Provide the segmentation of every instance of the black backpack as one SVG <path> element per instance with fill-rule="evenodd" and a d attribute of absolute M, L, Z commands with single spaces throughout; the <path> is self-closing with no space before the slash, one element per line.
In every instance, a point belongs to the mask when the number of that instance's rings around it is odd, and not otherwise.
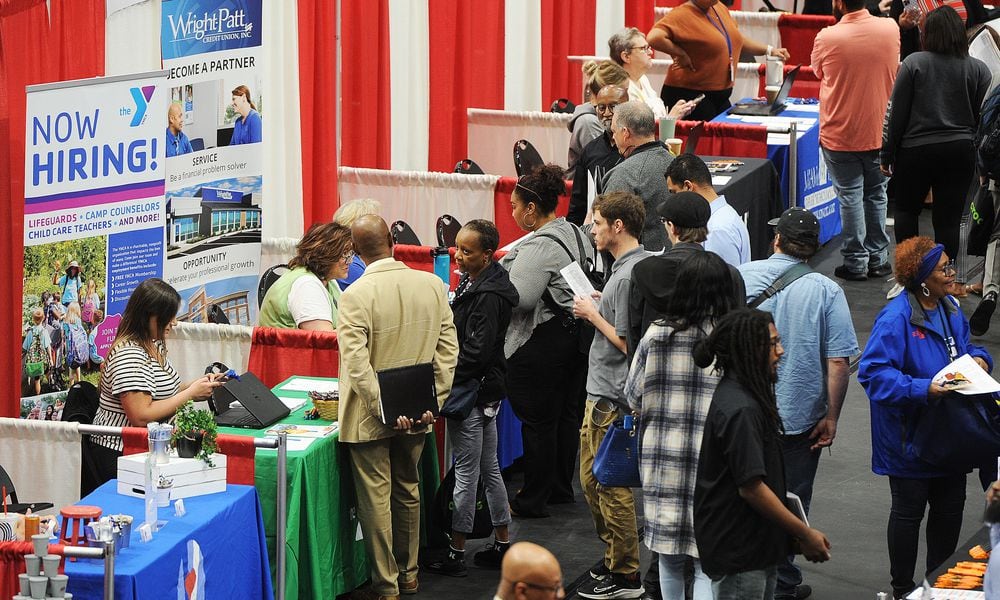
<path fill-rule="evenodd" d="M 99 406 L 99 392 L 94 385 L 86 381 L 81 381 L 74 384 L 68 390 L 64 407 L 62 412 L 61 421 L 76 422 L 83 424 L 92 424 Z"/>
<path fill-rule="evenodd" d="M 974 141 L 977 154 L 977 158 L 981 175 L 986 176 L 994 180 L 1000 180 L 1000 85 L 992 91 L 983 104 L 981 111 L 980 120 Z"/>

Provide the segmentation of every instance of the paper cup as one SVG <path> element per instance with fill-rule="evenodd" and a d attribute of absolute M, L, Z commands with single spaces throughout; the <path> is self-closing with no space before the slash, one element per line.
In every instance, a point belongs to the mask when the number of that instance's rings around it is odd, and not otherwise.
<path fill-rule="evenodd" d="M 41 557 L 33 554 L 25 555 L 24 558 L 28 575 L 32 577 L 39 576 L 41 572 Z"/>
<path fill-rule="evenodd" d="M 68 575 L 56 575 L 49 577 L 48 588 L 48 596 L 61 598 L 65 593 L 68 582 Z"/>
<path fill-rule="evenodd" d="M 675 156 L 679 156 L 681 152 L 682 140 L 678 138 L 670 138 L 664 141 L 671 153 Z"/>
<path fill-rule="evenodd" d="M 20 594 L 24 596 L 30 596 L 29 577 L 30 577 L 27 573 L 23 573 L 18 575 L 18 579 L 20 588 Z"/>
<path fill-rule="evenodd" d="M 659 124 L 659 139 L 665 141 L 674 137 L 677 118 L 665 117 L 660 119 Z"/>
<path fill-rule="evenodd" d="M 40 556 L 44 556 L 48 554 L 49 536 L 44 533 L 40 533 L 31 536 L 31 541 L 33 545 L 35 555 Z"/>
<path fill-rule="evenodd" d="M 780 90 L 780 86 L 765 86 L 765 93 L 767 100 L 769 104 L 773 104 L 775 101 Z"/>
<path fill-rule="evenodd" d="M 29 585 L 32 599 L 41 599 L 45 598 L 46 590 L 47 590 L 48 578 L 41 576 L 33 576 L 29 578 Z"/>
<path fill-rule="evenodd" d="M 58 575 L 58 571 L 61 560 L 61 556 L 57 555 L 45 555 L 42 559 L 44 574 L 49 577 L 52 577 Z M 58 595 L 57 593 L 52 595 Z"/>

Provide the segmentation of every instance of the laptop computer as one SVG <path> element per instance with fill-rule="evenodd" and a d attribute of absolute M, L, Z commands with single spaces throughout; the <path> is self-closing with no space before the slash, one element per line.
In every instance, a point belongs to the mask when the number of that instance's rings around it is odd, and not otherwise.
<path fill-rule="evenodd" d="M 223 426 L 254 429 L 267 427 L 288 416 L 290 412 L 287 406 L 279 399 L 254 375 L 248 372 L 235 379 L 230 379 L 221 387 L 215 389 L 209 403 L 216 416 L 216 424 Z M 239 401 L 240 406 L 230 406 L 235 401 Z"/>
<path fill-rule="evenodd" d="M 785 103 L 788 97 L 797 74 L 802 65 L 798 65 L 787 73 L 777 95 L 773 104 L 756 102 L 738 103 L 731 108 L 728 114 L 746 116 L 774 116 L 782 112 L 786 107 Z"/>

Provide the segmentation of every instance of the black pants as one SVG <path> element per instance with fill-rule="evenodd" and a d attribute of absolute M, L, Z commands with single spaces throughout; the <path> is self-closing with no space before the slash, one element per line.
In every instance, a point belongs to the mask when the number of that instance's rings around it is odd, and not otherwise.
<path fill-rule="evenodd" d="M 894 166 L 894 178 L 896 182 L 895 235 L 897 244 L 906 239 L 919 235 L 918 219 L 928 192 L 933 191 L 932 221 L 935 241 L 943 244 L 950 260 L 958 257 L 960 225 L 974 175 L 975 165 L 974 147 L 970 139 L 951 142 L 898 149 Z"/>
<path fill-rule="evenodd" d="M 514 353 L 508 361 L 507 389 L 512 408 L 522 423 L 524 484 L 510 505 L 514 511 L 523 516 L 547 516 L 547 502 L 572 502 L 574 495 L 573 484 L 585 393 L 587 356 L 580 352 L 576 334 L 563 327 L 558 317 L 537 326 L 528 342 Z"/>
<path fill-rule="evenodd" d="M 730 99 L 732 92 L 732 88 L 720 91 L 702 91 L 664 85 L 661 90 L 661 97 L 668 111 L 679 100 L 691 100 L 704 93 L 705 97 L 685 119 L 692 121 L 709 121 L 730 108 L 731 104 Z"/>
<path fill-rule="evenodd" d="M 94 443 L 90 441 L 89 436 L 85 436 L 82 443 L 81 497 L 86 496 L 98 487 L 108 481 L 117 477 L 117 459 L 122 455 L 122 451 L 116 451 Z"/>
<path fill-rule="evenodd" d="M 966 474 L 924 479 L 889 478 L 892 501 L 887 531 L 890 571 L 894 596 L 900 598 L 915 587 L 913 579 L 918 549 L 920 526 L 926 508 L 929 504 L 926 529 L 926 573 L 930 573 L 944 562 L 956 549 L 962 524 L 966 486 Z"/>

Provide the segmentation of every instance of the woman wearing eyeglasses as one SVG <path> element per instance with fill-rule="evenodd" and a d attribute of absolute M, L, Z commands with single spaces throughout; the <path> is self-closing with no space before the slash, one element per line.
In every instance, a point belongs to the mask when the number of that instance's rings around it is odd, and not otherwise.
<path fill-rule="evenodd" d="M 739 31 L 726 6 L 716 0 L 691 0 L 673 9 L 657 22 L 645 38 L 650 47 L 670 55 L 673 59 L 660 94 L 663 102 L 669 105 L 681 100 L 693 100 L 704 93 L 704 97 L 688 118 L 694 120 L 710 120 L 730 107 L 730 98 L 735 80 L 738 63 L 743 59 L 752 61 L 755 56 L 773 56 L 788 60 L 791 55 L 783 48 L 775 48 L 743 36 Z"/>
<path fill-rule="evenodd" d="M 672 103 L 669 112 L 665 107 L 664 102 L 652 87 L 646 74 L 652 66 L 652 50 L 646 42 L 645 36 L 637 29 L 633 27 L 624 29 L 609 39 L 609 49 L 612 60 L 621 65 L 628 74 L 628 99 L 634 101 L 642 101 L 652 110 L 656 119 L 668 117 L 679 119 L 689 114 L 697 106 L 694 101 L 678 99 Z"/>
<path fill-rule="evenodd" d="M 955 279 L 955 270 L 943 246 L 926 237 L 912 237 L 898 244 L 895 259 L 895 277 L 905 290 L 890 301 L 876 318 L 871 335 L 861 357 L 858 379 L 870 399 L 872 436 L 872 469 L 875 474 L 888 476 L 892 499 L 887 534 L 893 593 L 895 598 L 902 598 L 913 589 L 920 527 L 925 510 L 929 506 L 926 540 L 926 573 L 930 573 L 955 551 L 961 529 L 965 498 L 967 468 L 944 467 L 929 463 L 925 454 L 914 442 L 914 435 L 925 413 L 939 402 L 963 402 L 967 400 L 932 380 L 935 375 L 954 360 L 967 353 L 988 373 L 992 368 L 992 360 L 984 348 L 971 344 L 968 323 L 958 303 L 950 294 Z"/>
<path fill-rule="evenodd" d="M 297 247 L 297 255 L 287 264 L 290 270 L 279 278 L 268 290 L 261 305 L 259 322 L 261 326 L 322 331 L 334 331 L 337 323 L 340 289 L 336 280 L 345 278 L 354 256 L 352 249 L 351 230 L 343 225 L 333 222 L 314 224 L 305 234 Z"/>

